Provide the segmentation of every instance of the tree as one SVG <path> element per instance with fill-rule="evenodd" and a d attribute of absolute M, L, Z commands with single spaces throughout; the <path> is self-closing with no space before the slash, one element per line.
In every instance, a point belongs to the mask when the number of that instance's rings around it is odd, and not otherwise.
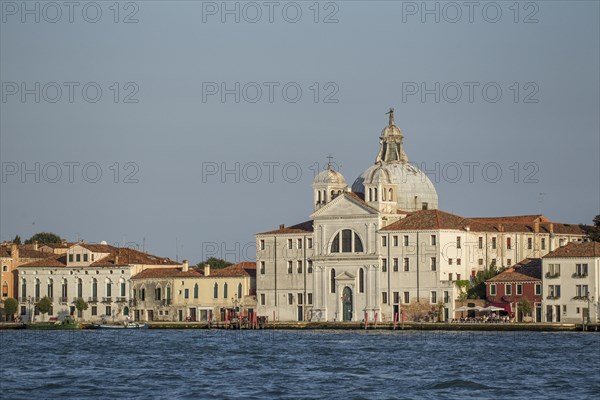
<path fill-rule="evenodd" d="M 459 290 L 458 300 L 462 301 L 461 302 L 461 306 L 464 302 L 468 297 L 468 290 L 470 289 L 471 285 L 469 280 L 459 280 L 455 282 Z"/>
<path fill-rule="evenodd" d="M 43 315 L 49 313 L 52 307 L 52 303 L 49 298 L 45 296 L 36 304 L 37 310 Z"/>
<path fill-rule="evenodd" d="M 519 312 L 520 311 L 523 317 L 530 316 L 532 311 L 532 307 L 530 302 L 528 300 L 524 299 L 520 301 L 519 302 L 517 307 Z"/>
<path fill-rule="evenodd" d="M 425 298 L 421 298 L 419 299 L 414 299 L 410 304 L 404 305 L 402 307 L 406 319 L 410 321 L 420 322 L 425 320 L 429 321 L 435 312 L 435 305 L 430 305 L 429 299 Z"/>
<path fill-rule="evenodd" d="M 593 241 L 600 242 L 600 215 L 598 215 L 594 218 L 593 223 L 594 221 L 594 226 L 589 230 L 588 234 L 588 238 Z"/>
<path fill-rule="evenodd" d="M 12 243 L 19 245 L 22 244 L 21 239 L 21 237 L 17 234 L 13 240 Z"/>
<path fill-rule="evenodd" d="M 36 242 L 41 243 L 61 243 L 63 240 L 57 235 L 53 233 L 49 232 L 41 232 L 34 234 L 32 237 L 25 241 L 25 244 L 32 244 Z"/>
<path fill-rule="evenodd" d="M 79 313 L 80 313 L 88 309 L 88 304 L 81 298 L 77 298 L 75 302 L 75 307 Z"/>
<path fill-rule="evenodd" d="M 5 300 L 4 301 L 4 307 L 6 315 L 7 320 L 11 320 L 10 321 L 14 320 L 14 315 L 17 311 L 18 307 L 18 303 L 16 299 L 10 297 Z"/>
<path fill-rule="evenodd" d="M 468 298 L 473 299 L 486 299 L 486 287 L 485 282 L 500 273 L 495 265 L 490 265 L 486 270 L 480 271 L 476 274 L 468 291 Z"/>
<path fill-rule="evenodd" d="M 202 268 L 205 264 L 209 264 L 212 270 L 213 269 L 221 269 L 232 265 L 234 264 L 225 260 L 213 257 L 211 257 L 206 260 L 197 264 L 197 266 Z"/>

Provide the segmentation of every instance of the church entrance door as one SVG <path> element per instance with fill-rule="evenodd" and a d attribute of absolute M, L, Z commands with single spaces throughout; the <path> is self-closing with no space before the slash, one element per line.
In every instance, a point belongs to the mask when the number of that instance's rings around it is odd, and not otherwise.
<path fill-rule="evenodd" d="M 349 287 L 345 287 L 343 291 L 342 297 L 343 311 L 343 321 L 352 321 L 353 304 L 352 303 L 352 291 Z"/>

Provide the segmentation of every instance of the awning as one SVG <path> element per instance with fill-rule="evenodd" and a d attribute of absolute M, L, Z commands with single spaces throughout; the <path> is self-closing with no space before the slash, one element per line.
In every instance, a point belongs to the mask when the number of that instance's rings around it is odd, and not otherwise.
<path fill-rule="evenodd" d="M 512 313 L 511 307 L 509 303 L 488 303 L 488 306 L 494 306 L 500 308 L 501 308 L 508 313 Z"/>

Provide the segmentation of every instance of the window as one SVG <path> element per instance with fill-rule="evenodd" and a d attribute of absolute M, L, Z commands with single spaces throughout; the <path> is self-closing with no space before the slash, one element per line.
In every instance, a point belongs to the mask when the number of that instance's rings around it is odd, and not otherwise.
<path fill-rule="evenodd" d="M 449 293 L 448 291 L 444 291 L 444 303 L 449 303 L 450 301 Z"/>
<path fill-rule="evenodd" d="M 307 304 L 312 305 L 313 303 L 313 294 L 311 293 L 307 293 Z"/>
<path fill-rule="evenodd" d="M 226 282 L 223 286 L 223 298 L 227 299 L 228 295 L 228 285 Z"/>
<path fill-rule="evenodd" d="M 431 271 L 437 271 L 437 261 L 436 257 L 431 257 L 430 263 L 431 267 Z"/>
<path fill-rule="evenodd" d="M 312 273 L 313 271 L 313 263 L 310 259 L 308 262 L 308 273 Z"/>
<path fill-rule="evenodd" d="M 403 298 L 404 296 L 404 302 L 405 304 L 409 304 L 410 302 L 410 292 L 404 292 Z"/>
<path fill-rule="evenodd" d="M 398 237 L 399 236 L 395 235 L 393 237 L 393 243 L 394 247 L 397 247 L 399 244 Z"/>
<path fill-rule="evenodd" d="M 549 277 L 555 278 L 560 276 L 560 264 L 549 264 L 549 269 L 548 271 Z"/>
<path fill-rule="evenodd" d="M 387 272 L 387 260 L 388 259 L 384 258 L 382 260 L 382 272 Z"/>
<path fill-rule="evenodd" d="M 292 261 L 288 261 L 288 266 L 287 270 L 288 274 L 291 274 L 293 272 L 293 268 Z"/>
<path fill-rule="evenodd" d="M 265 250 L 265 240 L 261 239 L 260 242 L 260 250 Z"/>
<path fill-rule="evenodd" d="M 170 304 L 171 300 L 171 288 L 172 287 L 168 286 L 166 288 L 166 298 L 167 304 Z"/>
<path fill-rule="evenodd" d="M 86 253 L 84 254 L 83 255 L 83 260 L 84 262 L 88 262 L 88 254 Z"/>
<path fill-rule="evenodd" d="M 302 249 L 302 247 L 303 243 L 301 238 L 297 239 L 297 247 L 298 249 Z"/>
<path fill-rule="evenodd" d="M 449 277 L 449 281 L 452 281 L 453 279 L 453 273 L 449 273 L 448 275 Z"/>
<path fill-rule="evenodd" d="M 579 297 L 587 297 L 589 293 L 588 290 L 588 285 L 576 285 L 576 296 Z"/>
<path fill-rule="evenodd" d="M 576 307 L 576 314 L 580 314 L 580 308 L 578 307 Z"/>
<path fill-rule="evenodd" d="M 393 270 L 394 272 L 398 272 L 398 258 L 393 258 Z"/>
<path fill-rule="evenodd" d="M 531 250 L 533 246 L 533 242 L 532 238 L 528 238 L 527 241 L 527 249 Z"/>
<path fill-rule="evenodd" d="M 69 254 L 69 262 L 73 262 L 74 261 L 74 257 L 73 254 Z"/>
<path fill-rule="evenodd" d="M 184 290 L 184 298 L 187 299 L 189 298 L 189 290 L 190 289 L 186 288 Z"/>
<path fill-rule="evenodd" d="M 546 240 L 545 238 L 541 238 L 541 249 L 544 250 L 546 249 Z"/>
<path fill-rule="evenodd" d="M 120 283 L 120 296 L 122 297 L 126 297 L 126 284 L 124 280 L 122 279 Z"/>
<path fill-rule="evenodd" d="M 492 240 L 492 249 L 496 249 L 497 248 L 496 243 L 496 237 L 493 237 Z"/>
<path fill-rule="evenodd" d="M 68 285 L 66 279 L 63 279 L 62 285 L 61 288 L 61 297 L 65 298 L 65 300 L 68 296 Z"/>
<path fill-rule="evenodd" d="M 162 297 L 162 293 L 161 293 L 162 291 L 160 287 L 156 287 L 158 288 L 155 288 L 155 299 L 160 301 Z"/>
<path fill-rule="evenodd" d="M 82 298 L 83 287 L 82 280 L 80 277 L 77 281 L 77 296 L 78 298 Z M 40 283 L 36 282 L 36 297 L 39 297 L 39 284 Z"/>
<path fill-rule="evenodd" d="M 4 265 L 2 268 L 3 272 L 8 272 L 8 266 Z"/>
<path fill-rule="evenodd" d="M 332 269 L 330 272 L 330 292 L 332 293 L 336 293 L 335 282 L 335 269 Z"/>
<path fill-rule="evenodd" d="M 111 297 L 112 295 L 112 283 L 110 280 L 106 282 L 106 297 Z"/>
<path fill-rule="evenodd" d="M 403 244 L 404 246 L 408 246 L 409 244 L 409 237 L 408 235 L 404 235 L 403 238 Z"/>
<path fill-rule="evenodd" d="M 80 262 L 81 260 L 81 254 L 76 254 L 76 262 Z"/>
<path fill-rule="evenodd" d="M 560 298 L 560 285 L 549 285 L 548 288 L 548 297 L 555 298 Z"/>
<path fill-rule="evenodd" d="M 108 316 L 112 315 L 112 313 L 111 306 L 106 306 L 105 309 L 105 315 Z"/>
<path fill-rule="evenodd" d="M 348 229 L 344 229 L 346 230 L 342 230 L 342 252 L 351 252 L 352 250 L 352 231 Z"/>
<path fill-rule="evenodd" d="M 483 237 L 478 237 L 478 248 L 481 249 L 483 248 Z"/>
<path fill-rule="evenodd" d="M 145 288 L 141 288 L 140 291 L 140 299 L 141 301 L 145 301 Z"/>
<path fill-rule="evenodd" d="M 218 288 L 218 284 L 216 283 L 215 282 L 213 289 L 213 298 L 217 299 L 218 297 L 218 292 L 219 292 Z"/>
<path fill-rule="evenodd" d="M 363 253 L 363 247 L 362 242 L 359 237 L 357 233 L 349 229 L 345 229 L 336 234 L 331 245 L 331 253 L 340 253 L 340 234 L 342 244 L 341 248 L 343 253 L 350 253 L 354 251 L 356 253 Z"/>
<path fill-rule="evenodd" d="M 297 293 L 298 305 L 303 305 L 303 299 L 304 301 L 302 293 Z"/>
<path fill-rule="evenodd" d="M 428 208 L 428 204 L 427 202 L 423 202 L 422 205 L 422 210 L 427 210 Z"/>
<path fill-rule="evenodd" d="M 410 270 L 409 258 L 404 258 L 404 270 L 405 272 L 409 272 Z"/>
<path fill-rule="evenodd" d="M 505 284 L 505 294 L 508 295 L 512 295 L 512 285 L 510 284 Z"/>
<path fill-rule="evenodd" d="M 437 292 L 433 291 L 431 291 L 430 299 L 432 304 L 436 304 L 437 302 Z"/>
<path fill-rule="evenodd" d="M 242 289 L 242 285 L 240 282 L 238 285 L 237 291 L 237 295 L 238 299 L 242 299 L 242 294 L 243 296 Z"/>
<path fill-rule="evenodd" d="M 478 265 L 482 266 L 483 264 L 483 260 L 484 259 L 480 258 L 478 260 Z"/>
<path fill-rule="evenodd" d="M 535 295 L 541 295 L 541 284 L 535 284 Z"/>
<path fill-rule="evenodd" d="M 288 241 L 288 249 L 292 249 L 293 247 L 293 240 L 291 239 L 286 240 Z"/>
<path fill-rule="evenodd" d="M 387 245 L 387 238 L 386 236 L 382 236 L 381 239 L 381 241 L 382 247 L 386 247 Z"/>
<path fill-rule="evenodd" d="M 51 279 L 49 279 L 47 287 L 47 294 L 49 298 L 52 298 L 53 296 L 53 280 Z"/>
<path fill-rule="evenodd" d="M 314 248 L 313 247 L 313 240 L 312 238 L 308 238 L 307 241 L 307 247 L 310 249 Z"/>
<path fill-rule="evenodd" d="M 430 244 L 434 246 L 437 244 L 437 239 L 436 235 L 431 235 L 430 240 Z"/>
<path fill-rule="evenodd" d="M 512 266 L 512 259 L 507 259 L 507 266 Z"/>
<path fill-rule="evenodd" d="M 297 271 L 298 273 L 302 273 L 303 271 L 303 262 L 300 260 L 298 260 L 297 263 Z"/>
<path fill-rule="evenodd" d="M 523 288 L 522 284 L 517 284 L 516 287 L 516 294 L 518 295 L 522 295 L 523 293 Z"/>
<path fill-rule="evenodd" d="M 451 265 L 453 265 L 453 259 L 451 258 L 448 259 L 448 264 Z"/>
<path fill-rule="evenodd" d="M 265 261 L 260 261 L 260 274 L 265 274 Z"/>
<path fill-rule="evenodd" d="M 576 270 L 575 275 L 578 277 L 584 277 L 588 275 L 588 264 L 576 264 Z"/>
<path fill-rule="evenodd" d="M 199 287 L 197 283 L 194 286 L 194 298 L 197 299 L 199 298 Z"/>
<path fill-rule="evenodd" d="M 460 249 L 461 247 L 461 237 L 456 237 L 456 245 L 457 249 Z"/>
<path fill-rule="evenodd" d="M 294 298 L 292 293 L 288 293 L 288 304 L 290 305 L 294 304 L 293 303 Z"/>
<path fill-rule="evenodd" d="M 92 316 L 96 316 L 97 314 L 97 306 L 92 306 L 91 309 L 91 314 Z"/>
<path fill-rule="evenodd" d="M 97 280 L 98 279 L 94 278 L 92 280 L 92 296 L 95 300 L 98 296 L 97 291 Z"/>
<path fill-rule="evenodd" d="M 400 303 L 400 297 L 399 292 L 393 292 L 393 303 L 396 304 Z"/>
<path fill-rule="evenodd" d="M 382 304 L 387 304 L 387 300 L 388 300 L 387 296 L 387 292 L 382 292 Z"/>
<path fill-rule="evenodd" d="M 389 196 L 389 201 L 393 201 L 393 191 L 390 187 L 388 190 Z"/>
<path fill-rule="evenodd" d="M 456 263 L 457 265 L 461 265 L 461 259 L 459 258 L 457 258 Z"/>
<path fill-rule="evenodd" d="M 364 293 L 364 270 L 365 269 L 361 268 L 359 270 L 359 293 Z"/>
<path fill-rule="evenodd" d="M 263 293 L 261 294 L 260 295 L 260 303 L 261 305 L 265 305 L 266 303 L 265 294 Z"/>
<path fill-rule="evenodd" d="M 457 280 L 460 281 L 461 279 L 461 274 L 457 274 Z"/>

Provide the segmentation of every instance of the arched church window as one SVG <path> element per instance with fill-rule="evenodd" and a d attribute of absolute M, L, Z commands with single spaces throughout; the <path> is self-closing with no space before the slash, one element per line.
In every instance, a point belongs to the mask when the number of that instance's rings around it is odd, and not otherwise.
<path fill-rule="evenodd" d="M 378 201 L 378 189 L 376 188 L 374 188 L 374 200 L 372 201 Z"/>
<path fill-rule="evenodd" d="M 331 289 L 331 293 L 335 293 L 336 292 L 335 283 L 335 269 L 332 269 L 331 272 L 330 281 Z"/>
<path fill-rule="evenodd" d="M 331 198 L 332 200 L 336 197 L 335 193 L 336 192 L 332 190 L 331 193 Z"/>
<path fill-rule="evenodd" d="M 363 245 L 361 240 L 357 233 L 354 233 L 354 252 L 363 252 Z"/>
<path fill-rule="evenodd" d="M 386 192 L 385 187 L 382 191 L 382 201 L 386 201 Z"/>
<path fill-rule="evenodd" d="M 318 191 L 318 199 L 317 204 L 320 204 L 321 202 L 321 191 Z"/>
<path fill-rule="evenodd" d="M 389 197 L 388 195 L 389 201 L 393 201 L 393 191 L 390 187 L 389 192 Z"/>
<path fill-rule="evenodd" d="M 361 268 L 359 270 L 359 293 L 364 293 L 364 270 L 365 269 Z"/>
<path fill-rule="evenodd" d="M 373 189 L 369 188 L 369 196 L 368 201 L 372 201 L 372 190 Z"/>
<path fill-rule="evenodd" d="M 358 234 L 350 229 L 345 229 L 335 235 L 331 245 L 331 253 L 337 253 L 341 252 L 343 253 L 360 252 L 364 251 L 362 242 Z"/>
<path fill-rule="evenodd" d="M 348 229 L 344 229 L 346 230 L 342 230 L 342 252 L 352 252 L 352 231 Z"/>
<path fill-rule="evenodd" d="M 334 253 L 338 253 L 340 250 L 340 243 L 339 232 L 335 237 L 332 243 L 331 248 L 331 252 Z"/>

